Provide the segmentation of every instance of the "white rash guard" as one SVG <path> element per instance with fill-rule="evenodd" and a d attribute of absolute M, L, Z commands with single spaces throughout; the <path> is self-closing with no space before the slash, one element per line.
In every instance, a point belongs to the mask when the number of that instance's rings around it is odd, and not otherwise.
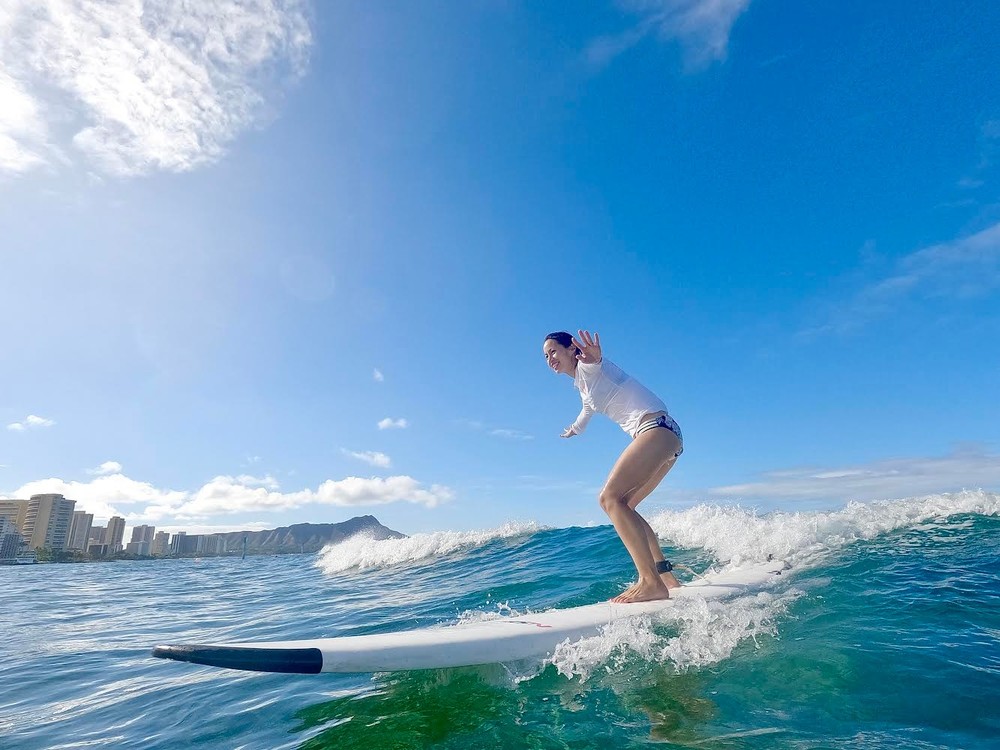
<path fill-rule="evenodd" d="M 650 413 L 667 412 L 667 407 L 656 395 L 605 357 L 595 365 L 578 362 L 573 385 L 580 391 L 583 407 L 578 417 L 571 427 L 576 434 L 582 434 L 594 412 L 601 412 L 619 424 L 625 432 L 634 438 L 643 416 Z"/>

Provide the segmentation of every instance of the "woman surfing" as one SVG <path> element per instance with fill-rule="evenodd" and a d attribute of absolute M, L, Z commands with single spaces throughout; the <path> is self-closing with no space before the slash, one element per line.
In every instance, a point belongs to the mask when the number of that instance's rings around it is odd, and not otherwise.
<path fill-rule="evenodd" d="M 656 488 L 683 451 L 683 440 L 680 428 L 668 414 L 666 406 L 655 394 L 602 355 L 599 334 L 580 330 L 577 338 L 566 332 L 552 333 L 545 337 L 542 347 L 546 362 L 555 372 L 571 376 L 581 396 L 583 407 L 575 422 L 560 435 L 566 439 L 581 434 L 594 413 L 600 411 L 619 424 L 632 439 L 614 465 L 599 496 L 599 501 L 629 553 L 638 572 L 638 581 L 611 601 L 617 603 L 638 602 L 669 598 L 669 589 L 679 585 L 662 553 L 657 536 L 646 521 L 636 510 L 636 506 Z"/>

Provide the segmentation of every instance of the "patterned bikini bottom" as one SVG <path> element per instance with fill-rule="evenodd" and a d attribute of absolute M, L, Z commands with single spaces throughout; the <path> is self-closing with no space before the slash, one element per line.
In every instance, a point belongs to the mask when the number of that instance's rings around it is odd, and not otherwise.
<path fill-rule="evenodd" d="M 675 459 L 683 453 L 683 438 L 681 430 L 676 421 L 668 415 L 664 414 L 652 419 L 648 420 L 640 424 L 635 433 L 635 437 L 647 431 L 658 428 L 665 428 L 674 434 L 680 442 L 680 447 L 675 455 Z"/>

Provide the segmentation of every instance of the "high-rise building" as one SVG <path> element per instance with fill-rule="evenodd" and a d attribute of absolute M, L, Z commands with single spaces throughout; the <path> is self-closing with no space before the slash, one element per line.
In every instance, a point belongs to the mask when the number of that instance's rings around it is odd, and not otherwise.
<path fill-rule="evenodd" d="M 186 532 L 180 531 L 181 532 L 176 532 L 171 536 L 170 543 L 170 552 L 173 554 L 182 554 L 188 551 L 184 549 L 186 537 Z"/>
<path fill-rule="evenodd" d="M 150 550 L 150 554 L 155 555 L 165 555 L 169 553 L 169 532 L 161 531 L 155 534 Z"/>
<path fill-rule="evenodd" d="M 26 517 L 28 502 L 27 500 L 8 499 L 0 499 L 0 518 L 6 518 L 10 521 L 21 531 Z"/>
<path fill-rule="evenodd" d="M 85 551 L 88 549 L 90 536 L 92 528 L 93 514 L 87 513 L 83 511 L 74 511 L 69 536 L 66 549 L 77 551 Z"/>
<path fill-rule="evenodd" d="M 141 525 L 132 528 L 131 542 L 125 547 L 127 552 L 134 554 L 147 556 L 152 554 L 152 546 L 155 533 L 155 527 L 147 525 Z"/>
<path fill-rule="evenodd" d="M 23 539 L 14 522 L 5 516 L 0 516 L 0 564 L 9 564 L 15 562 L 23 544 Z"/>
<path fill-rule="evenodd" d="M 151 554 L 151 542 L 145 541 L 140 541 L 136 542 L 134 541 L 128 543 L 125 547 L 125 551 L 128 553 L 143 556 L 147 556 Z"/>
<path fill-rule="evenodd" d="M 210 535 L 198 535 L 196 546 L 194 551 L 199 554 L 214 555 L 221 555 L 226 553 L 226 544 L 225 537 L 219 534 L 212 534 Z"/>
<path fill-rule="evenodd" d="M 105 536 L 105 542 L 108 546 L 109 553 L 114 553 L 120 551 L 123 547 L 123 543 L 125 527 L 125 519 L 120 516 L 114 516 L 109 519 Z"/>
<path fill-rule="evenodd" d="M 47 548 L 53 551 L 62 551 L 66 549 L 75 504 L 75 500 L 68 500 L 60 494 L 39 494 L 31 496 L 28 501 L 24 524 L 21 528 L 21 532 L 28 544 L 29 549 Z"/>
<path fill-rule="evenodd" d="M 104 526 L 92 526 L 89 535 L 89 544 L 96 544 L 101 545 L 105 543 L 107 528 Z"/>
<path fill-rule="evenodd" d="M 130 541 L 135 543 L 142 542 L 152 543 L 155 533 L 155 527 L 147 525 L 141 525 L 139 526 L 133 527 Z"/>

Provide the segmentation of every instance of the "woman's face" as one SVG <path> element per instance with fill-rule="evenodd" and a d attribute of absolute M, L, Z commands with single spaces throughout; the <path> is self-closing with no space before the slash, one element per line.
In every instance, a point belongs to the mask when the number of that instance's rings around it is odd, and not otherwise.
<path fill-rule="evenodd" d="M 548 339 L 543 342 L 543 352 L 547 365 L 557 373 L 563 373 L 574 376 L 578 360 L 576 359 L 574 347 L 564 347 L 556 341 L 552 339 Z"/>

